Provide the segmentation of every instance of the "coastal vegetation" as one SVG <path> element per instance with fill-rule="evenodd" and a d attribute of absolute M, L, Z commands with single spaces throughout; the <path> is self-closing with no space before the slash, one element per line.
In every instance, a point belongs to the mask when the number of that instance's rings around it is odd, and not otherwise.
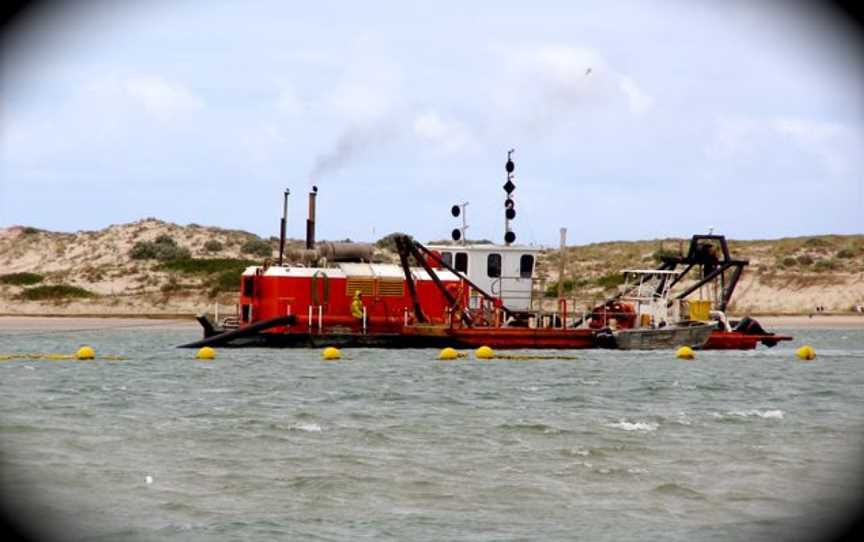
<path fill-rule="evenodd" d="M 241 247 L 241 252 L 245 254 L 263 257 L 271 257 L 274 249 L 270 242 L 257 238 L 249 238 Z"/>
<path fill-rule="evenodd" d="M 240 279 L 243 271 L 248 267 L 260 263 L 253 260 L 233 258 L 216 258 L 212 259 L 198 258 L 188 258 L 177 260 L 168 261 L 159 265 L 157 269 L 194 275 L 205 275 L 204 284 L 208 289 L 210 298 L 222 292 L 232 292 L 239 291 Z M 162 287 L 162 293 L 171 293 L 180 289 L 176 278 Z"/>
<path fill-rule="evenodd" d="M 0 275 L 0 283 L 4 284 L 22 286 L 36 284 L 43 281 L 44 277 L 40 274 L 28 272 L 20 272 L 18 273 L 12 273 Z"/>
<path fill-rule="evenodd" d="M 174 238 L 166 234 L 162 234 L 153 241 L 137 241 L 130 251 L 129 256 L 133 259 L 145 260 L 148 259 L 154 259 L 162 261 L 171 261 L 175 260 L 188 259 L 191 255 L 189 250 L 178 245 Z"/>
<path fill-rule="evenodd" d="M 56 285 L 43 285 L 30 288 L 26 288 L 17 296 L 21 299 L 33 301 L 54 300 L 59 300 L 77 298 L 86 298 L 95 297 L 94 293 L 80 287 L 62 284 Z"/>

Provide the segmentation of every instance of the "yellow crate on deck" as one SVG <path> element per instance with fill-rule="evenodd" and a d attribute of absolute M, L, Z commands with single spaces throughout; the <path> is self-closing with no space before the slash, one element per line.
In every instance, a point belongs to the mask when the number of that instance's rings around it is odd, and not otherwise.
<path fill-rule="evenodd" d="M 689 300 L 689 319 L 696 321 L 709 321 L 712 302 L 709 300 Z"/>

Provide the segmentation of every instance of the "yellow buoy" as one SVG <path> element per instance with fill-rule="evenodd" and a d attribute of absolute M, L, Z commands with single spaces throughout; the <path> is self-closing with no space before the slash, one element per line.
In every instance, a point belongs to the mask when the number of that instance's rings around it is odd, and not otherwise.
<path fill-rule="evenodd" d="M 327 347 L 322 351 L 322 356 L 324 360 L 337 360 L 341 358 L 341 353 L 338 348 L 332 347 Z"/>
<path fill-rule="evenodd" d="M 217 354 L 213 348 L 205 346 L 203 347 L 197 352 L 196 357 L 197 359 L 206 360 L 213 360 Z"/>
<path fill-rule="evenodd" d="M 812 360 L 816 358 L 816 353 L 812 346 L 808 345 L 804 345 L 796 350 L 796 355 L 799 359 L 804 360 Z"/>
<path fill-rule="evenodd" d="M 450 347 L 445 347 L 447 348 L 442 349 L 438 356 L 438 360 L 454 360 L 462 356 L 454 349 Z"/>
<path fill-rule="evenodd" d="M 676 357 L 679 359 L 688 360 L 692 360 L 696 357 L 693 349 L 688 346 L 681 346 L 676 352 Z"/>
<path fill-rule="evenodd" d="M 86 345 L 79 348 L 74 356 L 78 360 L 91 360 L 95 358 L 95 352 L 93 348 L 87 345 Z"/>
<path fill-rule="evenodd" d="M 494 351 L 489 347 L 484 345 L 478 348 L 475 353 L 476 358 L 486 360 L 493 359 L 495 356 Z"/>

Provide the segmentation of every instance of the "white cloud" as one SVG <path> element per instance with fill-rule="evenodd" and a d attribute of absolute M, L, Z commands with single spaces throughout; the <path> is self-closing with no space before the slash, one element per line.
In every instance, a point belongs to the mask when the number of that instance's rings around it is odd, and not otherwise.
<path fill-rule="evenodd" d="M 643 114 L 651 108 L 654 102 L 653 98 L 644 93 L 635 82 L 632 78 L 625 76 L 619 76 L 619 87 L 626 95 L 628 99 L 631 112 L 638 114 Z"/>
<path fill-rule="evenodd" d="M 122 82 L 122 89 L 127 97 L 141 106 L 150 113 L 162 119 L 168 119 L 179 113 L 197 110 L 203 106 L 202 101 L 190 91 L 182 85 L 174 82 L 170 82 L 160 76 L 150 75 L 136 75 L 125 78 Z"/>
<path fill-rule="evenodd" d="M 168 80 L 162 76 L 151 74 L 136 74 L 126 75 L 108 74 L 94 77 L 87 81 L 84 87 L 84 92 L 79 98 L 79 107 L 88 108 L 95 105 L 105 108 L 113 106 L 130 107 L 134 110 L 140 110 L 161 121 L 173 120 L 178 115 L 200 110 L 203 106 L 203 101 L 182 84 Z"/>
<path fill-rule="evenodd" d="M 726 117 L 716 119 L 712 137 L 703 149 L 708 158 L 723 160 L 746 160 L 760 157 L 767 147 L 777 149 L 790 160 L 800 160 L 801 156 L 815 158 L 828 173 L 842 175 L 853 170 L 853 160 L 857 160 L 857 151 L 862 145 L 860 133 L 843 124 L 795 117 L 775 117 L 765 118 L 743 117 Z"/>
<path fill-rule="evenodd" d="M 862 141 L 856 137 L 852 130 L 838 123 L 815 121 L 787 117 L 773 120 L 772 127 L 774 131 L 788 138 L 800 149 L 818 156 L 832 173 L 845 173 L 851 170 L 851 156 L 848 151 L 862 148 Z"/>
<path fill-rule="evenodd" d="M 526 46 L 512 50 L 502 49 L 499 53 L 512 60 L 507 62 L 514 67 L 508 79 L 494 89 L 493 101 L 505 114 L 517 111 L 524 117 L 523 124 L 539 129 L 564 121 L 576 110 L 608 110 L 623 107 L 633 115 L 642 115 L 651 109 L 655 99 L 642 89 L 634 77 L 620 72 L 609 65 L 600 53 L 592 49 L 558 45 L 543 45 L 539 46 Z"/>
<path fill-rule="evenodd" d="M 427 111 L 416 116 L 413 125 L 415 135 L 422 141 L 432 144 L 446 152 L 455 152 L 466 148 L 471 142 L 470 132 L 466 125 L 456 120 L 443 120 L 435 111 Z"/>
<path fill-rule="evenodd" d="M 324 99 L 324 105 L 338 116 L 354 123 L 366 123 L 379 121 L 384 117 L 392 115 L 394 111 L 402 107 L 404 101 L 402 93 L 402 74 L 400 68 L 391 64 L 363 60 L 351 65 L 334 87 L 333 91 Z"/>

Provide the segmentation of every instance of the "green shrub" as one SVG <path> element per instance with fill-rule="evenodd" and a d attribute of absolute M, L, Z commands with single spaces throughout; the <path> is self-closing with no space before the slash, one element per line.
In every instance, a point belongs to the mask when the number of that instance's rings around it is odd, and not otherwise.
<path fill-rule="evenodd" d="M 49 300 L 73 298 L 86 298 L 95 297 L 95 294 L 80 287 L 62 284 L 58 285 L 44 285 L 25 289 L 19 294 L 19 298 L 27 300 Z"/>
<path fill-rule="evenodd" d="M 563 284 L 564 295 L 572 293 L 574 289 L 583 287 L 589 285 L 589 280 L 582 278 L 579 279 L 565 278 Z M 550 298 L 555 298 L 558 294 L 558 281 L 553 281 L 548 284 L 544 293 L 545 297 Z"/>
<path fill-rule="evenodd" d="M 240 289 L 241 276 L 244 269 L 233 269 L 221 272 L 210 281 L 211 291 L 210 289 L 211 296 L 215 295 L 221 292 L 238 292 Z"/>
<path fill-rule="evenodd" d="M 607 289 L 616 287 L 624 283 L 624 277 L 622 273 L 609 273 L 598 278 L 595 282 L 597 285 Z"/>
<path fill-rule="evenodd" d="M 225 291 L 239 291 L 240 285 L 240 277 L 246 268 L 257 263 L 251 260 L 227 258 L 211 259 L 203 259 L 189 258 L 187 259 L 170 261 L 160 264 L 159 270 L 202 275 L 209 275 L 205 282 L 210 288 L 211 297 Z M 168 293 L 177 288 L 166 288 L 167 285 L 162 288 L 163 292 Z"/>
<path fill-rule="evenodd" d="M 806 254 L 797 257 L 797 260 L 798 264 L 807 266 L 812 265 L 814 261 L 812 257 Z"/>
<path fill-rule="evenodd" d="M 132 259 L 156 259 L 162 261 L 168 261 L 186 259 L 190 258 L 191 255 L 188 249 L 178 246 L 175 240 L 168 235 L 162 234 L 153 241 L 140 241 L 135 243 L 129 254 Z"/>
<path fill-rule="evenodd" d="M 837 262 L 832 259 L 821 259 L 816 262 L 814 266 L 814 270 L 819 272 L 837 270 L 839 266 L 838 266 Z"/>
<path fill-rule="evenodd" d="M 793 267 L 799 262 L 793 257 L 784 257 L 782 261 L 782 265 L 785 267 Z"/>
<path fill-rule="evenodd" d="M 40 233 L 42 230 L 39 229 L 34 227 L 24 227 L 22 231 L 23 235 L 32 235 Z"/>
<path fill-rule="evenodd" d="M 223 247 L 222 243 L 216 240 L 209 240 L 204 243 L 204 249 L 209 252 L 218 252 L 222 251 L 224 247 Z"/>
<path fill-rule="evenodd" d="M 810 238 L 805 241 L 804 246 L 811 247 L 827 247 L 832 245 L 824 239 L 813 237 L 815 238 Z"/>
<path fill-rule="evenodd" d="M 847 259 L 854 258 L 855 256 L 855 252 L 849 249 L 841 249 L 836 253 L 836 257 L 839 258 Z"/>
<path fill-rule="evenodd" d="M 43 276 L 35 273 L 23 272 L 15 273 L 0 275 L 0 283 L 14 285 L 30 285 L 38 283 L 44 280 Z"/>
<path fill-rule="evenodd" d="M 273 249 L 269 242 L 261 239 L 248 239 L 241 247 L 241 253 L 264 257 L 269 257 L 272 255 Z"/>
<path fill-rule="evenodd" d="M 227 258 L 206 259 L 196 258 L 187 258 L 178 260 L 168 261 L 159 265 L 159 270 L 172 271 L 193 274 L 208 274 L 239 270 L 241 272 L 247 267 L 256 263 L 251 260 Z"/>

